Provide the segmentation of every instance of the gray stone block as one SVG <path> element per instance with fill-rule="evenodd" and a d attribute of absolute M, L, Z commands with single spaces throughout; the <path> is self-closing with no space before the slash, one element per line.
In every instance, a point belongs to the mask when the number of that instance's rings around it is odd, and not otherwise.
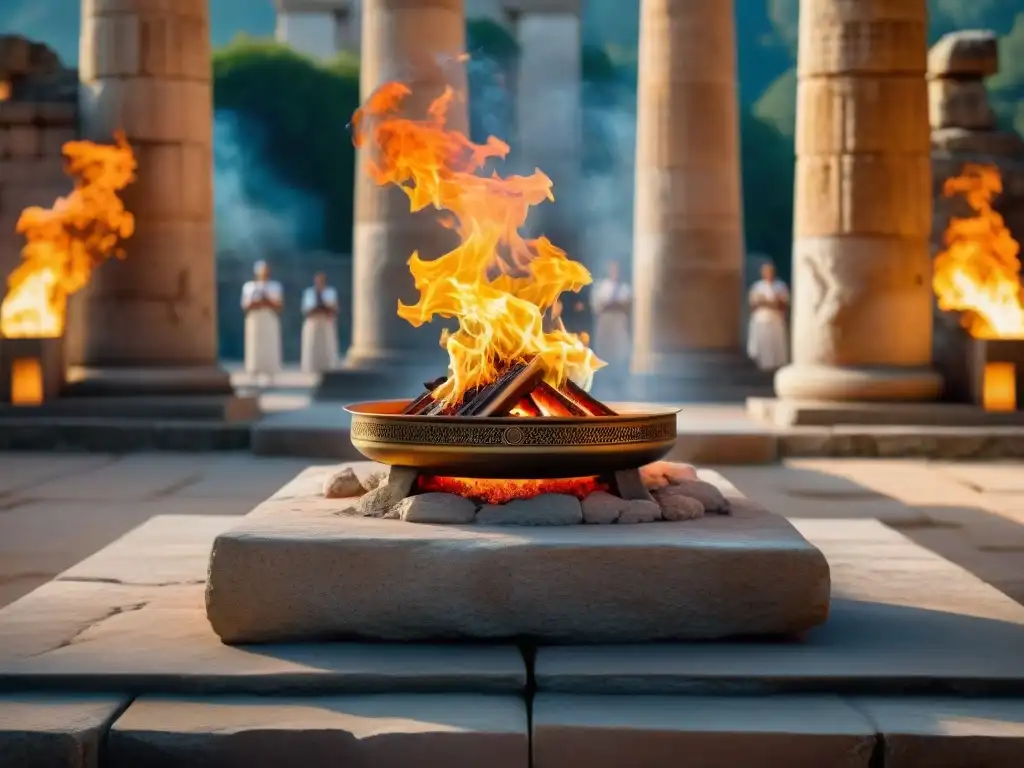
<path fill-rule="evenodd" d="M 1017 768 L 1024 765 L 1024 700 L 915 697 L 911 698 L 861 698 L 850 701 L 858 710 L 864 713 L 884 739 L 884 767 L 889 768 Z"/>
<path fill-rule="evenodd" d="M 399 640 L 537 638 L 547 642 L 628 642 L 798 633 L 820 623 L 827 617 L 829 577 L 825 559 L 781 516 L 770 514 L 736 494 L 732 514 L 676 523 L 655 523 L 639 526 L 568 526 L 514 529 L 483 526 L 428 526 L 345 515 L 340 502 L 320 497 L 318 472 L 309 472 L 281 492 L 284 496 L 261 505 L 236 528 L 217 537 L 211 559 L 207 607 L 212 627 L 227 643 L 290 642 L 351 638 Z"/>
<path fill-rule="evenodd" d="M 4 768 L 100 768 L 100 746 L 110 724 L 127 706 L 130 697 L 113 694 L 96 695 L 80 694 L 0 694 L 0 765 Z"/>
<path fill-rule="evenodd" d="M 196 699 L 145 697 L 136 700 L 111 728 L 105 765 L 111 768 L 254 768 L 368 766 L 375 768 L 411 768 L 415 766 L 442 766 L 446 768 L 527 768 L 529 757 L 526 704 L 519 698 L 452 694 L 442 695 L 417 694 L 297 699 L 245 697 Z"/>
<path fill-rule="evenodd" d="M 762 644 L 719 643 L 660 644 L 655 646 L 549 647 L 538 649 L 533 669 L 538 691 L 593 694 L 766 693 L 794 692 L 861 693 L 866 691 L 903 694 L 938 691 L 976 695 L 1024 695 L 1024 607 L 981 580 L 875 521 L 793 520 L 797 528 L 827 556 L 832 572 L 832 606 L 828 622 L 806 634 L 801 642 Z"/>
<path fill-rule="evenodd" d="M 539 694 L 534 698 L 532 724 L 532 768 L 667 768 L 683 764 L 688 768 L 711 768 L 749 766 L 765 768 L 868 768 L 875 742 L 875 733 L 867 719 L 835 696 L 790 697 L 579 696 Z"/>

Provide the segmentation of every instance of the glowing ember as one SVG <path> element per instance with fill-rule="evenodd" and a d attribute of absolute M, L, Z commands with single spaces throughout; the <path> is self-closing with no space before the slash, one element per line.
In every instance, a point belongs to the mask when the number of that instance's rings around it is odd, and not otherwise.
<path fill-rule="evenodd" d="M 400 115 L 403 102 L 412 92 L 402 83 L 392 82 L 381 86 L 353 116 L 354 146 L 372 153 L 366 167 L 379 185 L 396 184 L 409 196 L 412 212 L 431 206 L 447 213 L 445 224 L 461 237 L 457 248 L 430 262 L 413 253 L 408 263 L 421 298 L 413 305 L 398 304 L 398 315 L 417 327 L 437 317 L 457 319 L 459 328 L 453 333 L 442 333 L 441 341 L 450 357 L 450 378 L 435 391 L 436 398 L 448 405 L 459 402 L 466 392 L 490 383 L 512 363 L 526 362 L 538 355 L 544 366 L 544 380 L 557 389 L 570 378 L 588 389 L 594 372 L 603 365 L 579 337 L 562 329 L 543 330 L 543 315 L 564 291 L 577 291 L 592 280 L 589 272 L 546 238 L 524 239 L 519 233 L 531 207 L 553 198 L 551 180 L 539 170 L 528 176 L 483 175 L 487 162 L 507 156 L 509 146 L 493 136 L 480 146 L 446 125 L 446 113 L 456 95 L 449 89 L 431 104 L 424 119 L 409 119 Z"/>
<path fill-rule="evenodd" d="M 499 480 L 430 476 L 425 475 L 417 479 L 417 492 L 438 492 L 455 494 L 481 503 L 501 504 L 517 499 L 528 499 L 544 493 L 552 493 L 572 495 L 582 499 L 592 492 L 600 490 L 608 491 L 608 486 L 595 477 L 588 477 L 536 480 Z"/>
<path fill-rule="evenodd" d="M 100 145 L 87 141 L 67 142 L 63 148 L 67 171 L 75 180 L 74 190 L 66 197 L 58 198 L 50 210 L 32 206 L 21 213 L 15 229 L 26 238 L 21 264 L 8 276 L 8 293 L 0 307 L 0 335 L 9 338 L 54 338 L 64 334 L 67 299 L 86 285 L 94 269 L 112 255 L 124 257 L 116 246 L 134 233 L 134 220 L 117 194 L 135 179 L 136 161 L 123 135 L 118 133 L 115 145 Z"/>
<path fill-rule="evenodd" d="M 941 310 L 962 312 L 961 322 L 974 338 L 1024 338 L 1024 307 L 1021 295 L 1019 248 L 1001 216 L 992 207 L 993 198 L 1002 192 L 1002 183 L 999 170 L 993 166 L 967 165 L 960 176 L 948 179 L 944 187 L 945 196 L 963 195 L 975 214 L 969 218 L 952 218 L 945 234 L 946 250 L 935 257 L 933 285 Z"/>
<path fill-rule="evenodd" d="M 9 81 L 0 80 L 0 102 L 6 101 L 10 99 L 12 91 L 11 85 Z"/>

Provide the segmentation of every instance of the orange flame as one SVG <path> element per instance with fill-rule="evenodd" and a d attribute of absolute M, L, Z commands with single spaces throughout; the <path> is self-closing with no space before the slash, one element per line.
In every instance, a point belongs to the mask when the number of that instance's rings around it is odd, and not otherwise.
<path fill-rule="evenodd" d="M 941 310 L 962 312 L 961 322 L 975 338 L 1024 338 L 1024 307 L 1020 277 L 1019 245 L 1013 238 L 1002 217 L 992 206 L 993 198 L 1002 192 L 1002 181 L 998 167 L 968 164 L 960 175 L 945 181 L 944 192 L 945 196 L 962 195 L 976 215 L 968 218 L 951 218 L 944 237 L 947 248 L 934 261 L 933 287 Z"/>
<path fill-rule="evenodd" d="M 503 504 L 516 499 L 528 499 L 544 493 L 554 493 L 571 495 L 581 499 L 593 492 L 601 490 L 608 491 L 608 485 L 596 477 L 585 477 L 554 479 L 518 479 L 496 480 L 423 475 L 417 481 L 417 492 L 438 492 L 455 494 L 481 503 L 492 504 Z"/>
<path fill-rule="evenodd" d="M 115 145 L 101 145 L 86 141 L 72 141 L 63 145 L 67 172 L 75 179 L 74 190 L 66 197 L 59 197 L 50 209 L 31 207 L 23 210 L 15 228 L 26 240 L 20 265 L 7 277 L 8 294 L 0 306 L 0 335 L 9 338 L 26 337 L 45 338 L 62 336 L 65 327 L 67 298 L 86 285 L 94 269 L 112 255 L 122 258 L 124 253 L 117 249 L 119 242 L 134 233 L 134 220 L 117 194 L 135 179 L 136 160 L 123 135 L 118 132 Z"/>
<path fill-rule="evenodd" d="M 12 87 L 10 82 L 5 80 L 0 80 L 0 103 L 10 99 L 12 92 Z"/>
<path fill-rule="evenodd" d="M 415 252 L 408 261 L 420 299 L 415 305 L 398 304 L 398 315 L 417 327 L 437 317 L 456 318 L 460 327 L 453 333 L 442 333 L 441 342 L 450 356 L 450 377 L 435 394 L 447 404 L 457 402 L 466 391 L 492 382 L 507 365 L 539 356 L 545 366 L 545 380 L 559 388 L 568 377 L 588 388 L 594 372 L 603 365 L 579 337 L 560 328 L 545 333 L 542 317 L 563 291 L 577 291 L 592 280 L 589 272 L 546 238 L 525 239 L 517 232 L 524 224 L 530 208 L 553 198 L 551 180 L 539 170 L 528 176 L 484 175 L 483 168 L 490 160 L 506 158 L 510 146 L 492 136 L 483 144 L 475 144 L 464 135 L 446 127 L 446 116 L 456 94 L 449 88 L 429 105 L 425 119 L 408 119 L 399 114 L 410 89 L 402 83 L 391 82 L 381 86 L 353 116 L 354 146 L 373 151 L 366 168 L 378 185 L 396 184 L 408 195 L 413 213 L 431 206 L 448 214 L 445 223 L 460 237 L 460 245 L 433 261 L 424 261 Z"/>

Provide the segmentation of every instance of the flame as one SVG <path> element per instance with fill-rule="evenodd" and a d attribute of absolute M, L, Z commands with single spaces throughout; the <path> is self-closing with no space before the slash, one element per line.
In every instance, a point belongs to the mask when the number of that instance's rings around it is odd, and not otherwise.
<path fill-rule="evenodd" d="M 582 499 L 593 492 L 601 490 L 608 491 L 608 486 L 596 477 L 586 477 L 551 479 L 479 479 L 423 475 L 417 479 L 417 493 L 438 492 L 455 494 L 480 503 L 493 504 L 503 504 L 516 499 L 528 499 L 544 493 L 556 493 L 572 495 Z"/>
<path fill-rule="evenodd" d="M 0 80 L 0 103 L 10 99 L 12 94 L 12 87 L 10 82 L 5 80 Z"/>
<path fill-rule="evenodd" d="M 946 249 L 935 258 L 933 284 L 940 309 L 962 312 L 961 322 L 975 338 L 1024 338 L 1024 307 L 1020 277 L 1019 245 L 1012 236 L 1001 215 L 992 208 L 993 198 L 1002 192 L 1002 181 L 998 168 L 986 165 L 967 164 L 960 176 L 948 179 L 943 187 L 945 196 L 963 195 L 975 215 L 968 218 L 951 218 L 944 237 Z"/>
<path fill-rule="evenodd" d="M 553 198 L 551 180 L 539 170 L 528 176 L 484 175 L 488 162 L 506 157 L 510 147 L 492 135 L 485 144 L 475 144 L 464 135 L 446 127 L 446 115 L 456 95 L 450 88 L 430 104 L 424 119 L 408 119 L 399 113 L 411 91 L 404 83 L 390 82 L 380 87 L 355 114 L 352 121 L 355 147 L 372 151 L 366 165 L 371 178 L 379 185 L 396 184 L 408 195 L 413 213 L 431 207 L 446 213 L 444 224 L 459 235 L 460 245 L 436 259 L 427 262 L 414 252 L 408 262 L 420 298 L 413 306 L 399 302 L 398 315 L 417 327 L 437 317 L 457 319 L 458 330 L 440 335 L 450 359 L 450 377 L 435 393 L 446 405 L 458 402 L 467 391 L 490 383 L 511 364 L 541 357 L 547 382 L 558 388 L 569 378 L 588 388 L 594 372 L 603 365 L 579 336 L 558 328 L 545 333 L 542 317 L 564 291 L 577 291 L 592 281 L 589 272 L 546 238 L 524 239 L 519 233 L 531 207 Z"/>
<path fill-rule="evenodd" d="M 86 285 L 94 269 L 112 255 L 124 257 L 117 244 L 134 233 L 134 220 L 117 194 L 135 179 L 136 160 L 123 135 L 118 132 L 115 145 L 101 145 L 86 141 L 67 142 L 63 147 L 67 173 L 75 179 L 74 190 L 66 197 L 59 197 L 50 209 L 31 207 L 24 210 L 17 221 L 16 230 L 26 238 L 26 244 L 21 252 L 22 262 L 8 277 L 8 294 L 0 306 L 0 335 L 10 338 L 23 337 L 47 338 L 60 336 L 64 333 L 67 299 Z"/>

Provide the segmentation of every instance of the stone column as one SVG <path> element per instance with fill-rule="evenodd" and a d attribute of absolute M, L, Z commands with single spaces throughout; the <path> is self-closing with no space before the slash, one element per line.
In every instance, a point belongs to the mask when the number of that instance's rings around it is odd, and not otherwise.
<path fill-rule="evenodd" d="M 662 381 L 668 395 L 701 397 L 710 389 L 737 381 L 731 372 L 746 369 L 745 357 L 740 354 L 743 278 L 743 241 L 739 153 L 739 130 L 734 7 L 732 0 L 642 0 L 641 6 L 634 226 L 633 280 L 635 297 L 633 370 L 651 382 Z"/>
<path fill-rule="evenodd" d="M 302 53 L 315 58 L 326 59 L 333 57 L 340 51 L 359 52 L 359 0 L 275 0 L 276 18 L 275 39 Z"/>
<path fill-rule="evenodd" d="M 793 363 L 776 374 L 776 394 L 786 399 L 855 400 L 914 400 L 935 398 L 942 383 L 931 367 L 932 329 L 931 256 L 929 246 L 932 201 L 927 87 L 926 0 L 805 0 L 801 5 L 799 39 L 792 331 Z"/>
<path fill-rule="evenodd" d="M 538 167 L 553 180 L 556 202 L 544 204 L 532 212 L 528 225 L 535 234 L 545 234 L 579 260 L 585 260 L 570 243 L 578 225 L 577 212 L 581 155 L 581 74 L 580 0 L 511 0 L 506 7 L 514 20 L 520 51 L 518 71 L 516 75 L 516 116 L 518 140 L 512 143 L 517 166 L 526 174 Z"/>
<path fill-rule="evenodd" d="M 126 244 L 127 258 L 100 266 L 87 289 L 74 301 L 69 320 L 69 362 L 83 367 L 79 390 L 109 389 L 118 390 L 231 392 L 227 374 L 218 367 L 215 262 L 212 222 L 212 111 L 208 0 L 177 0 L 173 3 L 148 0 L 83 0 L 80 57 L 80 102 L 82 134 L 87 139 L 108 143 L 117 128 L 124 131 L 138 161 L 137 181 L 123 194 L 127 206 L 136 216 L 136 233 Z"/>
<path fill-rule="evenodd" d="M 355 205 L 352 343 L 345 362 L 348 368 L 365 368 L 422 363 L 436 365 L 446 359 L 438 344 L 440 329 L 434 324 L 417 329 L 397 316 L 397 301 L 415 302 L 417 296 L 407 262 L 414 250 L 425 258 L 434 258 L 456 245 L 452 232 L 440 226 L 433 208 L 413 215 L 409 210 L 409 199 L 398 187 L 380 187 L 365 173 L 365 153 L 360 153 L 357 165 Z M 462 0 L 365 0 L 363 7 L 361 91 L 364 100 L 382 83 L 398 79 L 409 84 L 414 94 L 406 101 L 409 116 L 422 118 L 428 105 L 448 84 L 465 93 L 465 70 L 456 58 L 463 51 L 465 32 Z M 463 131 L 468 130 L 464 101 L 461 107 L 453 104 L 448 125 Z"/>

